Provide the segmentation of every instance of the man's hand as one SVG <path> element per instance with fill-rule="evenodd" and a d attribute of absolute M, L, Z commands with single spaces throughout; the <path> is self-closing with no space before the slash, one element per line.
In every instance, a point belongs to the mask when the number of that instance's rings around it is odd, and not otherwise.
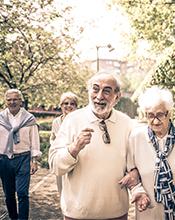
<path fill-rule="evenodd" d="M 135 201 L 136 205 L 136 208 L 141 212 L 147 209 L 147 208 L 150 204 L 150 199 L 146 193 L 138 193 L 133 197 L 131 202 L 134 203 Z"/>
<path fill-rule="evenodd" d="M 94 132 L 94 130 L 90 128 L 86 128 L 84 129 L 83 129 L 75 140 L 73 144 L 69 146 L 69 150 L 68 148 L 70 154 L 75 158 L 76 158 L 76 157 L 81 150 L 88 144 L 90 143 L 92 135 L 92 132 Z"/>
<path fill-rule="evenodd" d="M 32 175 L 38 170 L 38 166 L 37 162 L 32 162 L 31 160 L 30 169 L 30 174 Z"/>
<path fill-rule="evenodd" d="M 121 187 L 125 187 L 124 186 L 129 188 L 130 189 L 131 189 L 135 186 L 140 182 L 140 178 L 139 178 L 140 176 L 138 171 L 136 168 L 134 169 L 125 175 L 119 182 L 120 185 L 121 183 Z"/>

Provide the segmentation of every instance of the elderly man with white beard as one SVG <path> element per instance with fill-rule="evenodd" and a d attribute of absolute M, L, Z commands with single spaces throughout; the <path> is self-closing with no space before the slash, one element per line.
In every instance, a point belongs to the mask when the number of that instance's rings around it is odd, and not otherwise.
<path fill-rule="evenodd" d="M 119 183 L 125 174 L 127 167 L 127 143 L 129 134 L 133 126 L 133 122 L 128 116 L 113 108 L 121 97 L 119 82 L 114 75 L 109 73 L 104 72 L 94 75 L 88 82 L 89 104 L 84 108 L 76 110 L 68 115 L 64 120 L 61 126 L 57 136 L 49 151 L 49 161 L 50 167 L 55 174 L 63 176 L 63 187 L 61 197 L 61 207 L 65 220 L 88 219 L 106 219 L 127 220 L 129 204 L 128 191 L 124 186 L 123 189 Z M 138 181 L 135 179 L 134 184 Z"/>

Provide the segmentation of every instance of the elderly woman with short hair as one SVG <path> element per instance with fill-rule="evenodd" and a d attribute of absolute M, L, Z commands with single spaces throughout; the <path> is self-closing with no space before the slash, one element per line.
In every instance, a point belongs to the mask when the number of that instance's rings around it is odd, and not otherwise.
<path fill-rule="evenodd" d="M 62 112 L 62 114 L 58 117 L 55 118 L 52 123 L 52 126 L 50 138 L 50 145 L 54 141 L 62 123 L 67 114 L 68 114 L 73 111 L 77 109 L 78 103 L 78 99 L 77 95 L 72 92 L 68 91 L 69 92 L 62 93 L 61 97 L 60 98 L 60 105 Z M 62 186 L 62 177 L 60 176 L 56 176 L 57 186 L 59 194 L 61 194 Z"/>
<path fill-rule="evenodd" d="M 50 142 L 52 142 L 56 137 L 56 135 L 60 127 L 62 122 L 68 113 L 69 113 L 77 109 L 78 101 L 78 97 L 72 92 L 66 92 L 62 94 L 60 98 L 60 103 L 59 103 L 61 108 L 62 114 L 58 117 L 55 118 L 52 123 L 52 128 L 50 138 Z"/>
<path fill-rule="evenodd" d="M 137 214 L 136 220 L 175 220 L 175 149 L 174 145 L 175 141 L 175 128 L 172 122 L 171 115 L 173 108 L 173 99 L 172 95 L 169 90 L 164 89 L 154 86 L 154 87 L 147 89 L 144 94 L 141 95 L 139 99 L 139 105 L 141 109 L 144 113 L 146 117 L 147 121 L 147 125 L 138 127 L 134 129 L 131 133 L 129 140 L 129 147 L 131 155 L 130 162 L 130 169 L 137 167 L 140 174 L 143 186 L 150 198 L 151 203 L 148 209 L 142 212 L 137 211 L 136 216 Z"/>

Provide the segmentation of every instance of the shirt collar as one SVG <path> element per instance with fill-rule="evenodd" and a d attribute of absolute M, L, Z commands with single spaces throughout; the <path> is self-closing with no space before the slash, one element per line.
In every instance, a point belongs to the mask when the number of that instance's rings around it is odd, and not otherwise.
<path fill-rule="evenodd" d="M 13 116 L 7 107 L 7 115 L 11 118 L 16 118 L 20 116 L 21 116 L 22 112 L 22 108 L 21 107 L 19 111 L 14 117 L 14 114 Z"/>

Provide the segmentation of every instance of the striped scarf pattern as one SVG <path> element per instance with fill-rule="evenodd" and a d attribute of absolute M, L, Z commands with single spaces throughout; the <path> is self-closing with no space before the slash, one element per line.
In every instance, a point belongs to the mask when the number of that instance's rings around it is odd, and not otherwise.
<path fill-rule="evenodd" d="M 165 143 L 164 150 L 161 152 L 159 148 L 159 144 L 156 136 L 152 129 L 148 127 L 148 134 L 150 141 L 151 141 L 156 152 L 155 172 L 154 189 L 155 198 L 156 202 L 161 203 L 164 205 L 165 220 L 175 220 L 175 186 L 173 182 L 173 176 L 172 171 L 167 159 L 168 156 L 172 150 L 174 146 L 175 140 L 175 128 L 170 120 L 168 135 Z"/>

